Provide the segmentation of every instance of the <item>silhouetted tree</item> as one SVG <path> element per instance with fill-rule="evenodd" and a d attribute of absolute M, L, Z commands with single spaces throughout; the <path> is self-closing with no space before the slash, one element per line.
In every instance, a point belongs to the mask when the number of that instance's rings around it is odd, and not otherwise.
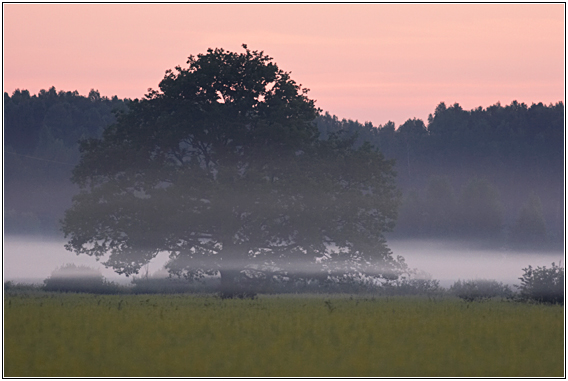
<path fill-rule="evenodd" d="M 74 171 L 73 179 L 82 189 L 63 219 L 63 230 L 69 241 L 66 247 L 78 253 L 99 257 L 111 253 L 105 264 L 119 273 L 134 274 L 161 251 L 169 251 L 171 261 L 188 274 L 220 271 L 223 289 L 231 290 L 246 265 L 251 272 L 272 267 L 285 268 L 300 260 L 307 265 L 318 262 L 330 271 L 337 267 L 343 271 L 379 266 L 382 273 L 392 272 L 397 265 L 382 234 L 393 228 L 399 199 L 391 163 L 368 145 L 353 149 L 353 139 L 340 139 L 335 135 L 324 141 L 318 139 L 318 131 L 313 121 L 318 111 L 306 92 L 262 52 L 251 51 L 244 44 L 245 52 L 240 54 L 217 49 L 188 58 L 189 67 L 167 71 L 158 91 L 152 89 L 143 100 L 130 102 L 128 112 L 118 118 L 117 123 L 106 129 L 101 139 L 89 139 L 81 143 L 81 161 Z"/>
<path fill-rule="evenodd" d="M 398 158 L 399 167 L 403 173 L 407 173 L 408 179 L 412 179 L 416 175 L 417 169 L 415 166 L 423 148 L 423 139 L 427 136 L 428 132 L 422 120 L 414 118 L 415 119 L 410 119 L 400 126 L 396 132 L 399 146 L 399 153 Z"/>

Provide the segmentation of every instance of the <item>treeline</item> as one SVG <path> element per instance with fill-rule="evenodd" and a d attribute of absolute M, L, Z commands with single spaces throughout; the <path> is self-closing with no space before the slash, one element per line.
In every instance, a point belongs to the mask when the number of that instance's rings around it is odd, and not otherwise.
<path fill-rule="evenodd" d="M 353 137 L 358 146 L 367 140 L 387 157 L 396 161 L 397 181 L 403 193 L 403 200 L 394 236 L 419 238 L 430 237 L 485 239 L 496 243 L 516 246 L 558 244 L 563 243 L 564 221 L 564 106 L 562 102 L 546 106 L 541 103 L 529 106 L 515 101 L 508 106 L 494 105 L 485 109 L 463 110 L 458 104 L 448 107 L 441 102 L 425 124 L 421 119 L 409 119 L 397 128 L 392 121 L 376 127 L 369 123 L 362 124 L 351 120 L 341 120 L 327 113 L 318 118 L 317 123 L 323 137 L 336 133 Z"/>
<path fill-rule="evenodd" d="M 459 192 L 455 191 L 448 177 L 432 176 L 423 192 L 411 189 L 407 192 L 399 212 L 398 227 L 394 236 L 421 238 L 447 238 L 465 239 L 500 246 L 506 245 L 514 249 L 543 249 L 556 246 L 561 242 L 551 229 L 547 228 L 540 199 L 533 191 L 525 203 L 521 205 L 516 216 L 507 225 L 501 196 L 497 188 L 486 179 L 474 177 L 465 184 Z"/>
<path fill-rule="evenodd" d="M 323 140 L 336 133 L 353 138 L 356 146 L 368 141 L 388 158 L 395 160 L 398 184 L 404 195 L 394 236 L 401 238 L 461 238 L 482 239 L 496 244 L 539 246 L 563 242 L 564 178 L 564 106 L 562 102 L 552 105 L 534 104 L 529 107 L 522 103 L 514 102 L 507 106 L 494 105 L 484 109 L 464 110 L 457 104 L 447 107 L 443 102 L 438 105 L 426 124 L 421 119 L 410 119 L 398 127 L 392 122 L 377 126 L 350 120 L 341 120 L 327 113 L 315 119 Z M 74 92 L 57 91 L 53 87 L 31 96 L 27 90 L 16 90 L 11 96 L 4 92 L 4 220 L 6 233 L 56 233 L 64 210 L 70 206 L 72 195 L 77 191 L 68 179 L 79 158 L 78 139 L 100 136 L 104 128 L 115 121 L 114 111 L 126 110 L 127 99 L 101 97 L 94 89 L 86 97 Z"/>
<path fill-rule="evenodd" d="M 53 234 L 59 231 L 58 221 L 62 217 L 63 211 L 71 205 L 71 197 L 77 191 L 69 180 L 73 168 L 79 161 L 78 139 L 100 136 L 104 128 L 115 121 L 113 110 L 125 110 L 128 100 L 120 100 L 115 95 L 112 99 L 101 97 L 99 91 L 91 90 L 87 97 L 79 95 L 77 91 L 71 92 L 58 91 L 53 87 L 48 90 L 42 90 L 36 95 L 32 95 L 26 90 L 17 90 L 11 95 L 4 92 L 4 233 L 32 233 Z"/>

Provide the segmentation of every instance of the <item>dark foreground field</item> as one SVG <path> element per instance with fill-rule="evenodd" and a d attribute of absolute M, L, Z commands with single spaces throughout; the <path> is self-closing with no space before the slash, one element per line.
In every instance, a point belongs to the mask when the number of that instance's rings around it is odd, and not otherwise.
<path fill-rule="evenodd" d="M 261 296 L 253 300 L 225 300 L 212 296 L 178 295 L 111 295 L 39 293 L 6 293 L 4 301 L 4 377 L 123 376 L 251 376 L 361 376 L 384 377 L 409 376 L 443 376 L 560 377 L 564 375 L 564 307 L 497 301 L 467 303 L 456 298 L 344 296 Z"/>

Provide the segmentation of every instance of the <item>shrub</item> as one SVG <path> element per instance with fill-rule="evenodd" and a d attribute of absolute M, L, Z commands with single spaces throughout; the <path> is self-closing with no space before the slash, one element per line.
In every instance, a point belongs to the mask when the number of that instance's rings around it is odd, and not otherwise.
<path fill-rule="evenodd" d="M 11 281 L 8 281 L 4 282 L 4 291 L 7 291 L 11 289 L 15 288 L 15 283 Z"/>
<path fill-rule="evenodd" d="M 77 266 L 74 264 L 68 264 L 56 269 L 52 272 L 51 276 L 44 280 L 44 285 L 43 289 L 46 291 L 67 292 L 76 292 L 99 293 L 107 294 L 119 292 L 119 286 L 115 283 L 106 281 L 99 271 L 86 266 Z"/>
<path fill-rule="evenodd" d="M 386 295 L 424 295 L 431 296 L 444 294 L 445 290 L 439 285 L 439 281 L 432 278 L 431 274 L 415 268 L 409 268 L 404 262 L 402 272 L 397 276 L 382 283 L 378 290 L 379 294 Z"/>
<path fill-rule="evenodd" d="M 522 284 L 518 286 L 519 290 L 518 299 L 525 301 L 534 301 L 542 303 L 559 304 L 564 305 L 564 267 L 561 267 L 553 262 L 551 269 L 545 266 L 533 268 L 529 264 L 528 268 L 523 269 L 524 273 L 520 279 Z"/>
<path fill-rule="evenodd" d="M 7 292 L 13 293 L 26 292 L 35 292 L 39 290 L 41 290 L 41 286 L 36 284 L 32 284 L 16 283 L 12 281 L 8 281 L 4 282 L 4 291 Z"/>
<path fill-rule="evenodd" d="M 403 279 L 387 285 L 383 285 L 380 293 L 391 295 L 440 295 L 444 293 L 444 290 L 439 285 L 439 281 L 431 279 Z"/>
<path fill-rule="evenodd" d="M 454 295 L 469 302 L 475 301 L 479 301 L 496 297 L 509 298 L 513 296 L 513 292 L 508 285 L 504 285 L 502 282 L 498 282 L 494 280 L 478 279 L 474 280 L 465 280 L 463 281 L 459 280 L 452 285 L 449 290 L 449 293 Z"/>

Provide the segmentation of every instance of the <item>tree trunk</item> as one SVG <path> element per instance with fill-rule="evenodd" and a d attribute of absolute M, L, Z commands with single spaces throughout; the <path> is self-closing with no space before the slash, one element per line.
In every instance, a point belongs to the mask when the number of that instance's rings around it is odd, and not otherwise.
<path fill-rule="evenodd" d="M 248 284 L 246 284 L 246 277 L 242 274 L 240 270 L 230 269 L 221 269 L 220 272 L 221 278 L 219 291 L 222 298 L 253 298 L 256 294 Z"/>
<path fill-rule="evenodd" d="M 221 279 L 219 291 L 222 298 L 241 298 L 254 297 L 255 293 L 251 290 L 250 285 L 246 285 L 246 277 L 240 271 L 245 268 L 248 257 L 248 248 L 237 245 L 227 245 L 220 254 L 223 262 L 227 265 L 221 267 L 220 272 Z"/>

